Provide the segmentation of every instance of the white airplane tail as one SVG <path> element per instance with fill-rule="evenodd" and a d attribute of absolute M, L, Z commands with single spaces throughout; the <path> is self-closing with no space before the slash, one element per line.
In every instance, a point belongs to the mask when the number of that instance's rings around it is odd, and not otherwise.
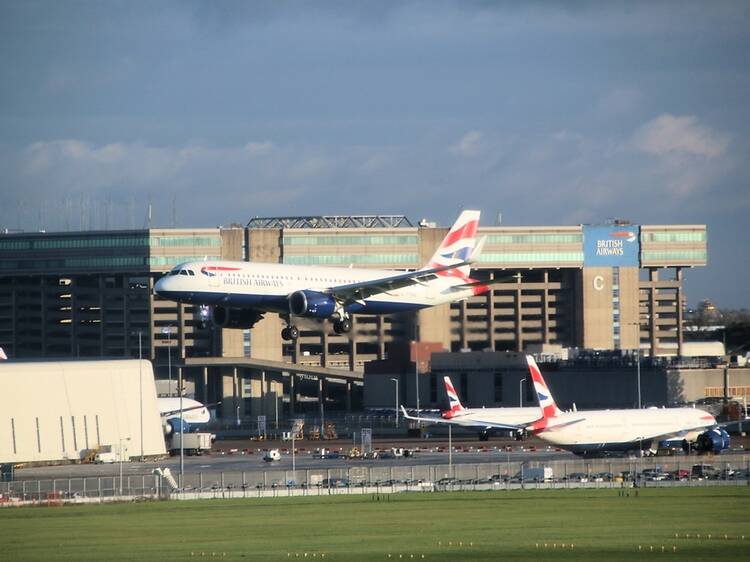
<path fill-rule="evenodd" d="M 464 412 L 465 410 L 461 403 L 449 377 L 445 375 L 444 382 L 449 401 L 449 410 L 442 412 L 442 417 L 446 419 L 452 418 Z"/>
<path fill-rule="evenodd" d="M 440 245 L 430 260 L 427 267 L 437 267 L 455 264 L 464 264 L 458 267 L 441 272 L 441 275 L 450 275 L 465 279 L 469 277 L 470 265 L 466 263 L 476 257 L 475 247 L 480 251 L 483 243 L 477 245 L 476 238 L 480 215 L 480 211 L 474 210 L 466 210 L 461 213 Z"/>
<path fill-rule="evenodd" d="M 550 392 L 534 359 L 531 355 L 527 355 L 526 357 L 532 379 L 542 413 L 542 419 L 546 419 L 554 417 L 561 413 L 554 400 Z"/>

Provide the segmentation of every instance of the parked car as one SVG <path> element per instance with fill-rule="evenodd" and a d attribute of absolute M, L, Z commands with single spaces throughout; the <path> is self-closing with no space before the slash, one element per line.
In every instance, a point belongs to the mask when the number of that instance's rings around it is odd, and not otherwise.
<path fill-rule="evenodd" d="M 718 471 L 713 465 L 703 464 L 697 464 L 692 466 L 691 471 L 691 478 L 699 480 L 708 479 L 715 479 L 718 475 Z"/>
<path fill-rule="evenodd" d="M 679 481 L 683 481 L 687 480 L 690 476 L 690 471 L 686 469 L 679 469 L 666 473 L 667 480 Z"/>
<path fill-rule="evenodd" d="M 666 475 L 661 468 L 646 468 L 641 473 L 641 478 L 647 481 L 663 481 L 667 479 Z"/>
<path fill-rule="evenodd" d="M 569 482 L 574 482 L 587 483 L 589 480 L 589 476 L 585 473 L 571 473 L 567 475 L 566 480 Z"/>
<path fill-rule="evenodd" d="M 330 488 L 334 488 L 347 487 L 349 486 L 349 482 L 346 478 L 332 477 L 331 479 L 327 478 L 321 481 L 321 487 Z"/>
<path fill-rule="evenodd" d="M 439 479 L 436 484 L 439 486 L 445 486 L 454 485 L 457 483 L 457 479 L 454 477 L 446 477 Z"/>

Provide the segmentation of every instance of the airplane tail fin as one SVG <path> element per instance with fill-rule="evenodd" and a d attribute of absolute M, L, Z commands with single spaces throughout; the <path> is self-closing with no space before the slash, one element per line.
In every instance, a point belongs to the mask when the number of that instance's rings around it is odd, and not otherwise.
<path fill-rule="evenodd" d="M 452 418 L 466 410 L 461 403 L 450 379 L 451 378 L 445 375 L 444 382 L 449 401 L 449 410 L 442 412 L 442 417 L 446 419 Z"/>
<path fill-rule="evenodd" d="M 475 210 L 466 210 L 461 213 L 440 245 L 430 260 L 427 267 L 436 267 L 463 263 L 464 265 L 439 273 L 443 275 L 467 278 L 471 267 L 467 262 L 477 257 L 478 252 L 474 251 L 476 244 L 476 236 L 481 211 Z"/>
<path fill-rule="evenodd" d="M 534 359 L 531 355 L 526 355 L 530 373 L 542 412 L 543 419 L 554 417 L 561 413 L 554 400 L 550 392 Z"/>

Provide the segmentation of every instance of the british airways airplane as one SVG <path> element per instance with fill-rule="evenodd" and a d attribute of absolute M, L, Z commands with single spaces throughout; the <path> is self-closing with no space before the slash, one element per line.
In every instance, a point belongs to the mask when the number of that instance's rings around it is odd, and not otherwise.
<path fill-rule="evenodd" d="M 659 443 L 681 441 L 684 449 L 699 452 L 719 453 L 729 447 L 729 437 L 725 430 L 718 426 L 713 416 L 703 410 L 692 408 L 658 408 L 563 412 L 558 408 L 536 362 L 532 356 L 527 356 L 527 362 L 539 404 L 537 408 L 480 408 L 468 409 L 463 407 L 449 378 L 445 376 L 445 383 L 451 409 L 441 413 L 441 418 L 410 416 L 402 406 L 405 418 L 430 423 L 446 423 L 479 428 L 484 432 L 492 428 L 520 431 L 529 431 L 545 441 L 581 456 L 601 456 L 607 454 L 643 451 L 652 454 L 658 449 Z"/>
<path fill-rule="evenodd" d="M 444 376 L 444 384 L 449 403 L 449 408 L 441 412 L 440 416 L 411 416 L 402 405 L 401 410 L 405 418 L 428 423 L 443 423 L 460 425 L 466 427 L 477 427 L 480 431 L 480 440 L 486 440 L 493 429 L 502 429 L 522 432 L 524 428 L 541 419 L 542 414 L 540 407 L 515 407 L 467 408 L 463 406 L 449 376 Z"/>
<path fill-rule="evenodd" d="M 527 362 L 542 413 L 542 417 L 526 428 L 545 441 L 583 456 L 596 456 L 610 452 L 642 451 L 655 453 L 659 443 L 682 440 L 683 448 L 703 452 L 719 453 L 729 447 L 729 436 L 717 423 L 713 416 L 707 412 L 696 408 L 658 408 L 562 412 L 557 406 L 534 358 L 528 355 Z"/>
<path fill-rule="evenodd" d="M 351 314 L 386 314 L 410 311 L 456 301 L 483 294 L 490 290 L 487 283 L 470 278 L 470 266 L 480 254 L 485 239 L 476 240 L 480 211 L 468 210 L 462 212 L 427 265 L 417 271 L 403 272 L 387 270 L 302 266 L 284 264 L 235 261 L 196 261 L 178 265 L 155 283 L 155 293 L 164 298 L 180 302 L 211 306 L 214 324 L 227 328 L 251 328 L 267 313 L 278 313 L 287 325 L 282 331 L 282 338 L 293 341 L 300 334 L 294 323 L 294 317 L 332 320 L 335 333 L 347 333 L 352 329 Z"/>

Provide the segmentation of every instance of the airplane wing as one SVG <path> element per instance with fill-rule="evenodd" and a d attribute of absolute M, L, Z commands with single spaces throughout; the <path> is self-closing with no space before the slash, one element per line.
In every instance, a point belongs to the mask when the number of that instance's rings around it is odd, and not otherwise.
<path fill-rule="evenodd" d="M 639 439 L 644 440 L 652 440 L 667 441 L 685 438 L 687 435 L 696 431 L 707 430 L 710 428 L 705 425 L 694 427 L 686 428 L 676 432 L 653 434 L 655 433 L 645 434 Z"/>
<path fill-rule="evenodd" d="M 512 430 L 522 430 L 529 424 L 504 424 L 496 422 L 476 419 L 472 419 L 470 424 L 462 423 L 460 416 L 448 419 L 437 416 L 431 416 L 421 417 L 409 415 L 405 408 L 401 406 L 403 416 L 407 419 L 428 423 L 442 423 L 458 425 L 465 427 L 469 425 L 479 427 Z"/>
<path fill-rule="evenodd" d="M 374 295 L 387 292 L 414 285 L 421 285 L 436 278 L 436 274 L 440 272 L 454 269 L 472 263 L 472 260 L 466 260 L 459 263 L 402 273 L 378 279 L 337 286 L 326 289 L 320 292 L 329 294 L 338 301 L 345 303 L 360 301 Z"/>

